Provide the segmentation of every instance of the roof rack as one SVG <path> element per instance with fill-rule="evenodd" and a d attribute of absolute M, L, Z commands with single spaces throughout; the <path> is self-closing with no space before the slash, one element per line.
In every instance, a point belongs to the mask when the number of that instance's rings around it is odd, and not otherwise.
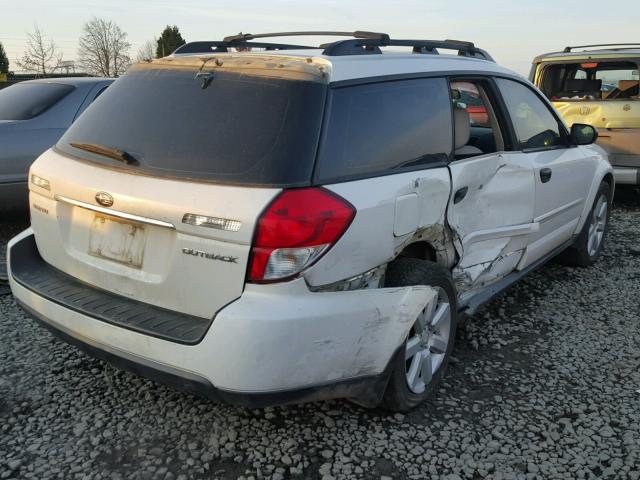
<path fill-rule="evenodd" d="M 413 53 L 420 54 L 430 54 L 439 55 L 439 49 L 456 51 L 459 56 L 464 56 L 483 59 L 494 62 L 494 60 L 488 52 L 475 46 L 472 42 L 468 42 L 456 40 L 446 40 L 442 41 L 436 40 L 374 39 L 364 39 L 362 40 L 348 40 L 335 42 L 330 44 L 322 45 L 324 55 L 331 56 L 356 55 L 367 54 L 377 54 L 381 53 L 379 47 L 390 46 L 405 46 L 412 47 Z"/>
<path fill-rule="evenodd" d="M 301 45 L 284 44 L 257 42 L 236 42 L 214 41 L 198 41 L 187 43 L 177 48 L 172 54 L 218 53 L 223 53 L 228 52 L 230 48 L 263 48 L 270 51 L 273 50 L 311 49 L 318 48 L 314 47 Z"/>
<path fill-rule="evenodd" d="M 277 43 L 252 42 L 252 40 L 264 38 L 291 36 L 345 36 L 354 38 L 320 45 L 324 55 L 335 56 L 374 54 L 381 54 L 380 47 L 393 46 L 405 46 L 412 47 L 414 54 L 439 54 L 439 49 L 456 51 L 458 55 L 494 61 L 490 55 L 470 42 L 455 40 L 415 40 L 391 39 L 387 33 L 363 31 L 346 32 L 336 31 L 299 31 L 297 32 L 279 32 L 259 34 L 240 34 L 225 37 L 222 41 L 204 41 L 187 43 L 177 49 L 172 53 L 177 54 L 224 52 L 228 52 L 230 48 L 262 48 L 269 50 L 313 49 L 318 47 Z"/>
<path fill-rule="evenodd" d="M 302 31 L 298 32 L 279 32 L 259 34 L 239 34 L 225 37 L 222 41 L 200 41 L 187 43 L 177 48 L 172 54 L 211 53 L 211 52 L 220 53 L 228 52 L 230 48 L 263 48 L 267 50 L 317 49 L 319 47 L 313 46 L 276 43 L 251 42 L 251 40 L 262 38 L 280 37 L 289 36 L 346 36 L 363 39 L 389 39 L 388 35 L 383 33 L 361 31 L 349 32 L 327 31 Z"/>
<path fill-rule="evenodd" d="M 253 40 L 259 38 L 279 37 L 288 36 L 346 36 L 361 39 L 389 39 L 389 35 L 385 33 L 362 31 L 347 32 L 339 31 L 299 31 L 297 32 L 279 32 L 259 34 L 241 34 L 225 37 L 223 41 L 228 42 Z"/>
<path fill-rule="evenodd" d="M 591 45 L 569 46 L 565 47 L 563 51 L 564 53 L 568 53 L 572 51 L 572 49 L 584 48 L 603 47 L 623 47 L 621 48 L 613 48 L 616 50 L 629 48 L 636 47 L 640 47 L 640 43 L 611 43 L 607 44 L 595 44 Z"/>

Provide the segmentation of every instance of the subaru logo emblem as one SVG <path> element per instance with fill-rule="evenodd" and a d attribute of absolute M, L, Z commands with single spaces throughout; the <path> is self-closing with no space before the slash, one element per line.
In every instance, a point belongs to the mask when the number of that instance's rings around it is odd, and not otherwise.
<path fill-rule="evenodd" d="M 114 201 L 113 197 L 109 194 L 105 192 L 99 192 L 95 195 L 95 199 L 97 203 L 105 207 L 110 207 L 113 205 Z"/>
<path fill-rule="evenodd" d="M 631 108 L 630 104 L 626 104 L 623 106 L 623 110 L 626 111 L 630 111 L 631 109 Z"/>

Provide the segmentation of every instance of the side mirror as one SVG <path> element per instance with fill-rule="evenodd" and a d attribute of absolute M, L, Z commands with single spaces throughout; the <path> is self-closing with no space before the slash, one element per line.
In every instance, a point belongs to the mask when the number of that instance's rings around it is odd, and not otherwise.
<path fill-rule="evenodd" d="M 573 144 L 578 145 L 588 145 L 593 143 L 597 140 L 598 136 L 598 132 L 593 126 L 585 124 L 574 123 L 571 128 L 570 136 Z"/>

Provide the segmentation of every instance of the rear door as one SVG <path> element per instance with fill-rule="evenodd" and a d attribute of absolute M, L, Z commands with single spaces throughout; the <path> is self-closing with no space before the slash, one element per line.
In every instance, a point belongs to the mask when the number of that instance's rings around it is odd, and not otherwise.
<path fill-rule="evenodd" d="M 535 191 L 535 203 L 533 221 L 538 225 L 537 230 L 531 234 L 526 256 L 520 268 L 525 267 L 570 239 L 577 226 L 595 172 L 597 160 L 588 158 L 582 148 L 569 145 L 567 131 L 549 105 L 529 86 L 514 80 L 504 79 L 497 79 L 497 83 L 507 108 L 516 138 L 515 155 L 523 158 L 531 164 L 534 173 Z"/>
<path fill-rule="evenodd" d="M 449 223 L 457 235 L 457 246 L 461 259 L 453 271 L 460 291 L 476 289 L 496 281 L 513 271 L 520 261 L 527 246 L 529 237 L 535 229 L 533 222 L 534 190 L 534 179 L 532 166 L 528 158 L 509 151 L 509 131 L 496 101 L 497 96 L 494 84 L 488 78 L 451 81 L 454 109 L 463 109 L 466 113 L 454 112 L 456 131 L 456 159 L 449 165 L 452 181 L 452 193 L 447 214 Z M 476 98 L 473 112 L 468 112 L 469 102 L 456 101 L 457 96 L 463 100 L 468 94 Z M 480 118 L 475 114 L 480 105 L 486 113 L 486 117 Z"/>

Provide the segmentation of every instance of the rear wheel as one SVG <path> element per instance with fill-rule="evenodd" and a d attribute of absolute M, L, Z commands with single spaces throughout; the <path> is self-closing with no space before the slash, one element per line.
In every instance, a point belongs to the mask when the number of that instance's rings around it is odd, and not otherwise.
<path fill-rule="evenodd" d="M 401 350 L 393 361 L 391 377 L 384 396 L 383 405 L 393 411 L 407 411 L 424 401 L 435 388 L 444 376 L 453 347 L 457 322 L 457 304 L 454 284 L 450 272 L 444 268 L 432 262 L 410 258 L 399 258 L 390 264 L 387 270 L 385 283 L 387 287 L 426 285 L 434 288 L 438 291 L 437 299 L 429 304 L 419 313 L 412 326 Z"/>
<path fill-rule="evenodd" d="M 602 182 L 597 193 L 591 210 L 588 218 L 574 245 L 570 247 L 559 256 L 559 260 L 563 263 L 574 266 L 589 266 L 596 262 L 602 252 L 608 231 L 610 213 L 611 191 L 609 184 L 605 182 Z"/>

